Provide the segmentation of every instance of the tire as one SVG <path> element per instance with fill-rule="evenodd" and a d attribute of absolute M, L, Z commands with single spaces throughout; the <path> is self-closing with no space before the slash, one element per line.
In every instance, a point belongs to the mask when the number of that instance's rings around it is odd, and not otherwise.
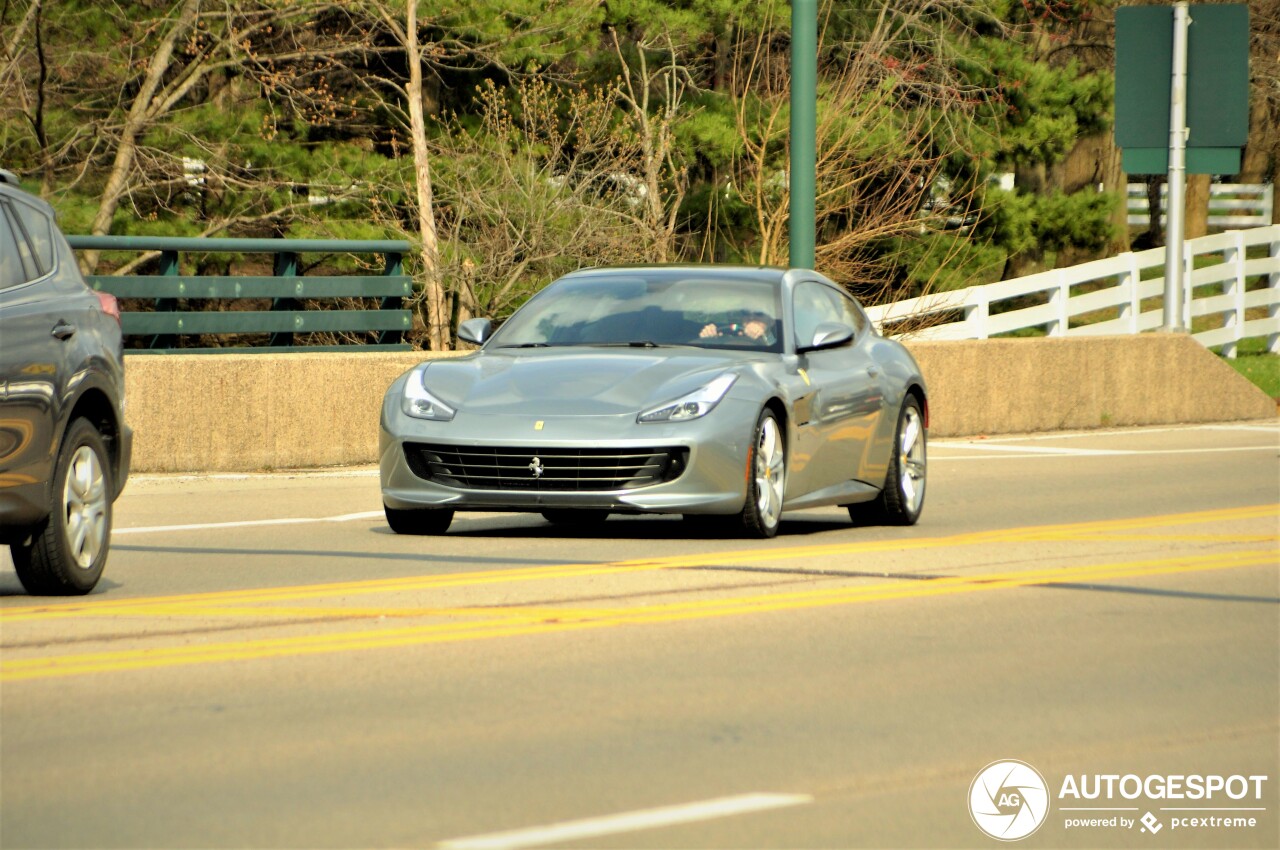
<path fill-rule="evenodd" d="M 779 423 L 772 411 L 765 409 L 761 413 L 755 426 L 749 463 L 751 471 L 748 482 L 747 497 L 736 524 L 746 536 L 758 538 L 771 538 L 777 535 L 785 490 L 786 460 L 784 437 Z"/>
<path fill-rule="evenodd" d="M 893 447 L 884 487 L 877 499 L 866 505 L 849 506 L 850 517 L 856 522 L 867 516 L 868 507 L 874 518 L 885 524 L 907 526 L 916 524 L 923 508 L 927 478 L 927 435 L 919 402 L 914 395 L 908 395 L 900 409 Z"/>
<path fill-rule="evenodd" d="M 609 511 L 602 509 L 548 509 L 540 512 L 544 519 L 551 523 L 559 525 L 595 525 L 605 521 L 609 515 Z"/>
<path fill-rule="evenodd" d="M 451 524 L 454 514 L 452 509 L 435 509 L 431 508 L 419 509 L 394 509 L 384 504 L 384 511 L 389 527 L 398 534 L 422 536 L 444 534 Z"/>
<path fill-rule="evenodd" d="M 50 515 L 32 531 L 28 540 L 11 545 L 11 552 L 16 572 L 24 588 L 33 595 L 82 595 L 91 591 L 98 583 L 108 558 L 112 518 L 112 502 L 115 491 L 109 456 L 102 436 L 88 420 L 77 417 L 68 429 L 58 456 L 51 488 Z"/>

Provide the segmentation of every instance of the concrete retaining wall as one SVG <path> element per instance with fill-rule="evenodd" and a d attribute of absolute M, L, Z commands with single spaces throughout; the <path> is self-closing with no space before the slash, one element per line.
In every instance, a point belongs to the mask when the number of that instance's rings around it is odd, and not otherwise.
<path fill-rule="evenodd" d="M 127 420 L 134 430 L 134 472 L 238 471 L 365 464 L 376 461 L 378 418 L 385 390 L 398 375 L 423 359 L 423 353 L 340 353 L 235 355 L 139 355 L 126 357 Z"/>
<path fill-rule="evenodd" d="M 401 373 L 430 354 L 415 353 L 129 356 L 127 363 L 128 420 L 135 430 L 134 472 L 242 471 L 365 464 L 376 462 L 378 414 L 385 388 Z M 1151 334 L 1119 337 L 986 340 L 909 343 L 929 382 L 932 437 L 943 437 L 1115 426 L 1257 419 L 1276 416 L 1276 403 L 1188 336 Z"/>

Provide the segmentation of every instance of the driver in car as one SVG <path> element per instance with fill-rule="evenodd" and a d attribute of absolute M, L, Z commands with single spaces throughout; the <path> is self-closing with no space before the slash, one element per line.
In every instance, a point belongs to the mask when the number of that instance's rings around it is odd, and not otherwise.
<path fill-rule="evenodd" d="M 773 319 L 765 314 L 757 311 L 744 313 L 742 318 L 737 322 L 730 324 L 709 323 L 703 327 L 699 335 L 700 338 L 708 338 L 728 336 L 737 336 L 764 343 L 768 342 L 767 338 L 774 325 Z"/>

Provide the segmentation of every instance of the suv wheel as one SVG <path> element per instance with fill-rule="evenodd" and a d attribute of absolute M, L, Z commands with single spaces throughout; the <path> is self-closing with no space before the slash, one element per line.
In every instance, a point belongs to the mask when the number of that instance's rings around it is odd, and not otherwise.
<path fill-rule="evenodd" d="M 19 579 L 28 592 L 37 595 L 74 595 L 88 593 L 96 586 L 107 560 L 111 530 L 113 485 L 105 443 L 96 428 L 83 418 L 76 418 L 69 428 L 57 461 L 52 489 L 53 502 L 49 517 L 35 528 L 28 539 L 11 546 L 12 559 Z"/>

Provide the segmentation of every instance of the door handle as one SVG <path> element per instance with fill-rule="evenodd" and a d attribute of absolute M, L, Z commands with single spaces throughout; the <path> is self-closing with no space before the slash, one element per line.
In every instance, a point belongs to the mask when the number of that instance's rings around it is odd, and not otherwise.
<path fill-rule="evenodd" d="M 59 320 L 53 328 L 51 332 L 52 336 L 60 340 L 64 340 L 68 339 L 75 334 L 77 330 L 76 326 L 63 320 Z"/>
<path fill-rule="evenodd" d="M 874 378 L 878 376 L 879 370 L 874 366 L 867 366 L 866 371 L 867 375 Z"/>

